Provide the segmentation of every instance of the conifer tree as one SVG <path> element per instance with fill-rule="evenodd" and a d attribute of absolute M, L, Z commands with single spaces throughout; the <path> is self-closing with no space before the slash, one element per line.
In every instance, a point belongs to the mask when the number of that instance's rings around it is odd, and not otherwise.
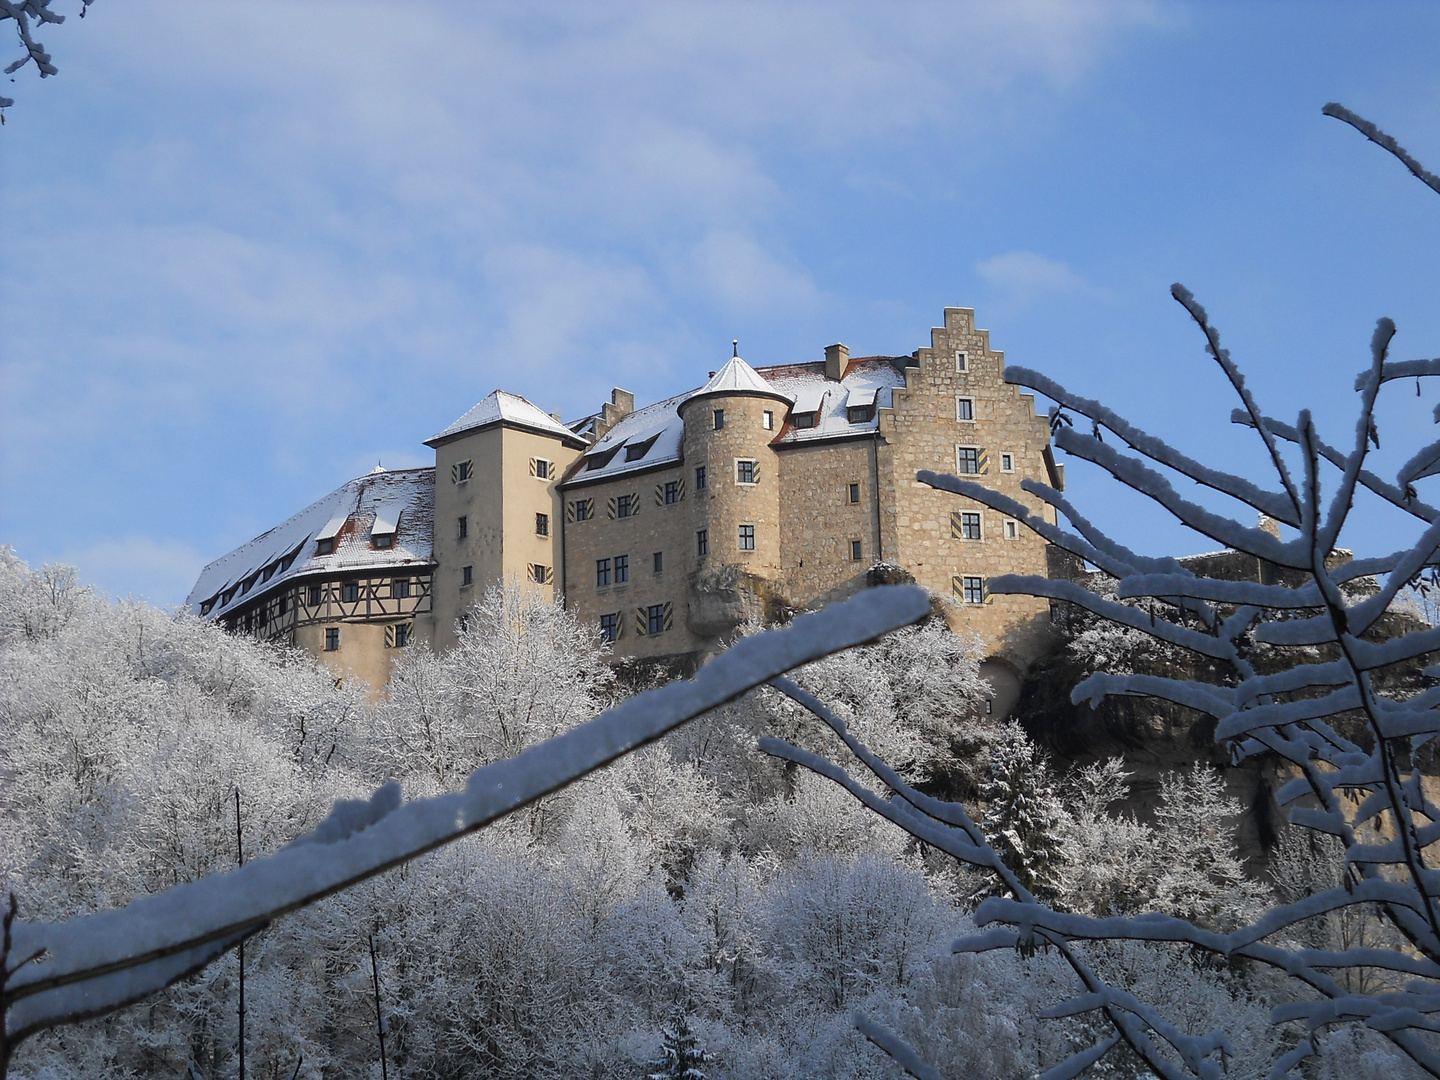
<path fill-rule="evenodd" d="M 686 1008 L 677 1005 L 662 1030 L 661 1055 L 647 1064 L 652 1071 L 648 1075 L 648 1080 L 705 1080 L 705 1075 L 699 1067 L 707 1061 L 708 1056 L 690 1027 Z"/>
<path fill-rule="evenodd" d="M 987 774 L 981 784 L 981 798 L 988 811 L 981 828 L 1003 861 L 1017 875 L 1019 882 L 1040 898 L 1053 900 L 1060 895 L 1063 852 L 1059 837 L 1066 812 L 1054 790 L 1054 780 L 1048 762 L 1017 723 L 1006 724 L 1002 740 L 992 747 Z M 997 887 L 988 886 L 986 896 Z"/>

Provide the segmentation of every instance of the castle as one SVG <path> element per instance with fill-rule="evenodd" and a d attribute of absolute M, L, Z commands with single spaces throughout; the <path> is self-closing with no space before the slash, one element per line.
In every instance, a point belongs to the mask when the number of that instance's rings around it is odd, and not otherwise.
<path fill-rule="evenodd" d="M 1036 653 L 1049 606 L 1033 597 L 989 596 L 985 581 L 996 573 L 1047 574 L 1047 544 L 1011 518 L 915 481 L 919 469 L 953 472 L 992 485 L 1053 522 L 1053 509 L 1020 487 L 1026 477 L 1063 489 L 1063 472 L 1052 456 L 1046 419 L 1035 415 L 1033 397 L 1002 381 L 1003 360 L 967 308 L 947 308 L 928 345 L 904 356 L 850 357 L 844 345 L 828 346 L 822 360 L 755 369 L 735 354 L 697 388 L 636 410 L 632 394 L 617 388 L 599 412 L 568 424 L 519 396 L 497 390 L 425 443 L 435 451 L 435 468 L 377 470 L 350 482 L 204 569 L 186 602 L 196 615 L 263 639 L 289 641 L 376 689 L 385 685 L 395 651 L 418 642 L 443 650 L 453 645 L 472 606 L 494 582 L 514 577 L 562 602 L 610 643 L 616 656 L 694 666 L 744 623 L 822 606 L 879 581 L 913 580 L 949 600 L 945 615 L 955 629 L 979 633 L 990 657 L 985 665 L 1003 712 L 1018 689 L 1018 676 Z"/>

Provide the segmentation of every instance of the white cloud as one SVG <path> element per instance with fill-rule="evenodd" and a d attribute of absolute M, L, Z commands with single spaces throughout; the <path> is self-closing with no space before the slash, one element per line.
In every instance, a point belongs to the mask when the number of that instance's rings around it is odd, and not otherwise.
<path fill-rule="evenodd" d="M 207 560 L 187 544 L 171 539 L 158 539 L 136 534 L 117 540 L 106 540 L 90 546 L 65 552 L 60 561 L 76 566 L 84 583 L 95 585 L 101 592 L 116 598 L 131 596 L 166 606 L 181 604 Z"/>
<path fill-rule="evenodd" d="M 1000 294 L 1002 303 L 1014 310 L 1048 297 L 1095 293 L 1093 288 L 1066 264 L 1028 251 L 1016 250 L 975 263 L 975 270 L 978 276 Z"/>

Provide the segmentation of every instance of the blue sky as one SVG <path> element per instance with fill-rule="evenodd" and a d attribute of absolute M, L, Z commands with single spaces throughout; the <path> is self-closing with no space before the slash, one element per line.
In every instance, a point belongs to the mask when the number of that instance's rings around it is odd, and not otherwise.
<path fill-rule="evenodd" d="M 1253 446 L 1227 422 L 1233 401 L 1168 287 L 1182 280 L 1208 308 L 1267 411 L 1289 419 L 1311 406 L 1331 441 L 1351 440 L 1354 373 L 1365 366 L 1376 317 L 1396 319 L 1398 357 L 1440 356 L 1440 199 L 1319 107 L 1337 99 L 1383 126 L 1440 171 L 1440 6 L 1429 4 L 1112 3 L 662 5 L 96 2 L 89 14 L 40 35 L 61 69 L 56 79 L 17 74 L 0 150 L 0 538 L 33 564 L 66 560 L 105 591 L 178 604 L 201 566 L 369 467 L 428 464 L 424 440 L 498 386 L 571 417 L 593 411 L 616 384 L 649 402 L 703 381 L 736 339 L 755 365 L 820 358 L 824 344 L 844 340 L 855 355 L 920 348 L 946 305 L 970 306 L 1010 361 L 1040 369 L 1210 462 L 1266 478 Z M 1126 542 L 1151 552 L 1212 548 L 1075 465 L 1071 495 Z M 1382 472 L 1435 434 L 1429 415 L 1440 389 L 1409 390 L 1381 412 Z M 1346 541 L 1374 554 L 1401 546 L 1397 519 L 1368 514 Z"/>

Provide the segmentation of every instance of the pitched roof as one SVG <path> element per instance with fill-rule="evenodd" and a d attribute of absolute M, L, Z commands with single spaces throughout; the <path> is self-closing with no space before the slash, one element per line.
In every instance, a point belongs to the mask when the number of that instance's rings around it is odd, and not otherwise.
<path fill-rule="evenodd" d="M 434 446 L 459 434 L 498 423 L 509 423 L 559 437 L 573 443 L 581 441 L 575 433 L 541 409 L 523 397 L 497 389 L 442 431 L 426 440 L 426 445 Z"/>
<path fill-rule="evenodd" d="M 278 525 L 204 567 L 185 604 L 194 614 L 213 619 L 244 605 L 281 584 L 309 574 L 430 565 L 433 555 L 434 468 L 419 468 L 372 473 L 350 481 Z M 372 534 L 394 534 L 392 547 L 376 550 L 369 541 Z M 315 553 L 317 539 L 334 539 L 334 550 L 325 556 Z"/>

